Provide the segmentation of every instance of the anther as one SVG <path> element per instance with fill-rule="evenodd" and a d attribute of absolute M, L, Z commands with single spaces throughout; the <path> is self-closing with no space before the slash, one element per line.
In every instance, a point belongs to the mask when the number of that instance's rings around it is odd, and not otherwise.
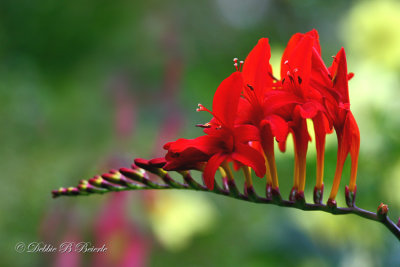
<path fill-rule="evenodd" d="M 298 83 L 301 84 L 302 82 L 302 80 L 300 76 L 298 76 Z"/>
<path fill-rule="evenodd" d="M 211 128 L 211 124 L 210 123 L 207 123 L 203 124 L 198 124 L 194 125 L 197 127 L 204 128 Z"/>
<path fill-rule="evenodd" d="M 197 107 L 196 112 L 205 111 L 206 109 L 202 104 L 198 104 L 198 109 Z"/>
<path fill-rule="evenodd" d="M 239 69 L 241 72 L 242 70 L 242 66 L 243 68 L 244 61 L 240 61 L 239 64 L 240 62 Z"/>

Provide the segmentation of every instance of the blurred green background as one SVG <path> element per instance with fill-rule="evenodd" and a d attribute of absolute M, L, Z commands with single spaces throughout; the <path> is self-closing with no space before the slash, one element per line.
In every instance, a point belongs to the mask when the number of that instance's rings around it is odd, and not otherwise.
<path fill-rule="evenodd" d="M 0 220 L 0 266 L 364 266 L 400 266 L 400 243 L 384 226 L 352 215 L 340 217 L 318 212 L 305 212 L 264 205 L 251 204 L 205 193 L 189 192 L 135 192 L 102 196 L 51 199 L 50 191 L 61 186 L 76 185 L 78 181 L 120 166 L 128 166 L 135 157 L 162 156 L 162 144 L 180 137 L 191 138 L 201 134 L 201 130 L 192 126 L 208 121 L 209 115 L 195 112 L 197 102 L 211 107 L 212 96 L 219 83 L 233 70 L 232 57 L 243 59 L 262 36 L 270 38 L 273 66 L 278 68 L 281 54 L 291 35 L 297 32 L 306 32 L 314 28 L 319 31 L 323 57 L 327 65 L 331 64 L 331 57 L 343 46 L 347 51 L 349 70 L 356 74 L 350 83 L 351 107 L 359 125 L 361 138 L 357 201 L 358 206 L 374 211 L 381 202 L 388 204 L 390 217 L 397 222 L 400 211 L 400 1 L 275 1 L 271 0 L 159 1 L 52 1 L 4 1 L 0 3 L 0 162 L 1 169 Z M 43 242 L 55 246 L 69 240 L 105 244 L 109 251 L 104 254 L 17 253 L 14 248 L 17 243 Z M 292 183 L 293 153 L 290 147 L 286 153 L 277 156 L 282 194 L 287 197 Z M 334 136 L 329 136 L 327 143 L 325 188 L 330 189 L 336 161 L 336 141 Z M 308 155 L 308 179 L 306 197 L 311 202 L 315 176 L 315 150 L 312 144 Z M 343 207 L 344 185 L 348 182 L 349 168 L 347 163 L 338 202 Z M 265 181 L 257 180 L 257 191 L 262 194 Z"/>

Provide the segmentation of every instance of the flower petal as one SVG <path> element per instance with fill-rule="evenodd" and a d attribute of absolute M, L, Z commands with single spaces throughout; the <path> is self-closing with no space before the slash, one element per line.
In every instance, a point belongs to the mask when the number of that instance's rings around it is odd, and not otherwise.
<path fill-rule="evenodd" d="M 331 71 L 331 75 L 333 79 L 333 85 L 335 90 L 340 96 L 340 102 L 345 103 L 349 103 L 348 82 L 349 77 L 353 77 L 351 75 L 349 76 L 347 72 L 347 64 L 345 52 L 344 48 L 342 47 L 337 54 L 334 60 L 330 69 Z"/>
<path fill-rule="evenodd" d="M 207 187 L 209 190 L 213 190 L 214 186 L 215 174 L 218 168 L 221 164 L 227 157 L 226 155 L 219 153 L 217 153 L 210 158 L 207 163 L 204 170 L 203 175 L 204 182 Z"/>
<path fill-rule="evenodd" d="M 164 149 L 168 150 L 174 153 L 180 153 L 185 150 L 189 148 L 194 148 L 206 154 L 212 154 L 216 153 L 216 146 L 217 148 L 220 140 L 219 139 L 212 136 L 204 135 L 205 136 L 201 136 L 194 139 L 187 139 L 181 138 L 173 142 L 169 142 L 164 145 Z"/>
<path fill-rule="evenodd" d="M 280 142 L 286 140 L 289 132 L 288 124 L 284 119 L 279 116 L 275 115 L 270 115 L 260 124 L 263 126 L 268 124 L 270 125 L 273 136 L 275 136 L 277 141 Z"/>
<path fill-rule="evenodd" d="M 258 128 L 252 125 L 239 125 L 241 126 L 236 126 L 234 129 L 234 134 L 236 141 L 242 143 L 246 143 L 250 141 L 258 141 L 260 140 L 260 136 Z"/>
<path fill-rule="evenodd" d="M 213 104 L 213 113 L 217 120 L 218 120 L 227 127 L 233 127 L 234 121 L 236 116 L 239 100 L 243 87 L 243 83 L 242 74 L 239 72 L 234 72 L 220 84 L 216 91 L 214 95 Z"/>
<path fill-rule="evenodd" d="M 263 156 L 259 151 L 247 145 L 239 144 L 237 144 L 234 151 L 231 156 L 232 158 L 233 159 L 243 164 L 243 165 L 251 167 L 255 172 L 257 176 L 261 178 L 265 175 L 266 171 L 265 160 Z"/>
<path fill-rule="evenodd" d="M 271 88 L 273 81 L 271 76 L 272 72 L 272 68 L 269 62 L 271 55 L 269 43 L 267 38 L 263 38 L 258 41 L 258 43 L 252 50 L 249 54 L 244 62 L 243 69 L 242 73 L 245 85 L 249 84 L 253 87 L 256 94 L 258 98 L 262 98 L 264 93 L 267 88 Z"/>
<path fill-rule="evenodd" d="M 312 102 L 308 102 L 304 104 L 300 106 L 299 105 L 300 110 L 300 114 L 302 118 L 306 119 L 307 118 L 312 118 L 316 115 L 318 111 L 316 106 Z"/>

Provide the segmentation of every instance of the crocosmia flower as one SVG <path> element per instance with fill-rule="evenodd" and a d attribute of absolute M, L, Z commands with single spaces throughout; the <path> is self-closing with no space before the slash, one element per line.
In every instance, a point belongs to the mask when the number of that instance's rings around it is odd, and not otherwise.
<path fill-rule="evenodd" d="M 275 162 L 274 141 L 278 142 L 281 151 L 285 153 L 288 134 L 292 135 L 294 142 L 294 183 L 289 199 L 293 201 L 303 199 L 306 180 L 306 160 L 308 145 L 311 140 L 307 124 L 307 118 L 313 122 L 317 155 L 317 168 L 314 201 L 321 204 L 323 192 L 325 137 L 335 130 L 338 141 L 337 165 L 329 202 L 334 205 L 342 174 L 343 165 L 349 153 L 352 161 L 349 190 L 354 193 L 356 189 L 356 177 L 360 138 L 358 127 L 350 108 L 348 89 L 348 81 L 353 75 L 348 73 L 344 49 L 342 48 L 334 58 L 332 65 L 328 68 L 322 59 L 318 33 L 313 30 L 306 33 L 297 33 L 290 39 L 282 56 L 280 79 L 275 78 L 269 61 L 271 56 L 268 38 L 261 38 L 244 61 L 234 60 L 236 71 L 223 81 L 215 92 L 211 111 L 199 103 L 198 111 L 207 111 L 213 116 L 209 123 L 202 125 L 205 135 L 192 139 L 179 139 L 164 146 L 167 151 L 163 168 L 167 170 L 184 170 L 195 169 L 203 171 L 203 177 L 207 188 L 213 189 L 217 170 L 221 167 L 223 174 L 233 179 L 228 163 L 232 161 L 235 169 L 244 168 L 247 187 L 252 184 L 248 168 L 252 168 L 259 177 L 266 175 L 267 188 L 279 193 L 278 171 Z"/>
<path fill-rule="evenodd" d="M 233 161 L 240 166 L 248 166 L 254 169 L 257 176 L 263 177 L 266 171 L 264 157 L 258 151 L 249 145 L 249 141 L 258 141 L 259 139 L 257 128 L 251 125 L 235 125 L 235 120 L 240 97 L 243 87 L 243 80 L 241 72 L 235 72 L 230 76 L 224 80 L 218 88 L 214 96 L 213 105 L 213 111 L 210 111 L 199 103 L 198 111 L 207 111 L 213 115 L 213 119 L 207 124 L 208 128 L 203 129 L 206 135 L 191 140 L 187 140 L 178 139 L 176 142 L 168 143 L 164 146 L 168 151 L 166 159 L 167 163 L 164 167 L 165 170 L 185 169 L 179 163 L 188 166 L 192 166 L 200 161 L 206 161 L 203 172 L 204 182 L 211 191 L 214 186 L 214 175 L 221 164 L 225 169 L 227 162 Z"/>

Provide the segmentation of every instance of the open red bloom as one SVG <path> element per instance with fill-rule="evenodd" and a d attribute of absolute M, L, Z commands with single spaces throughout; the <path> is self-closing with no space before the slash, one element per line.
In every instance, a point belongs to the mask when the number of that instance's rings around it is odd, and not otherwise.
<path fill-rule="evenodd" d="M 350 104 L 348 90 L 348 81 L 353 75 L 347 73 L 347 63 L 344 49 L 342 48 L 337 54 L 330 69 L 333 80 L 333 87 L 337 95 L 336 102 L 332 103 L 329 103 L 329 110 L 333 119 L 333 124 L 337 134 L 338 146 L 337 163 L 334 180 L 331 192 L 330 199 L 335 199 L 338 190 L 344 164 L 348 154 L 350 153 L 351 159 L 351 172 L 349 188 L 351 192 L 355 192 L 355 187 L 357 171 L 359 149 L 360 143 L 360 135 L 358 127 L 353 115 L 350 110 Z"/>
<path fill-rule="evenodd" d="M 291 118 L 291 131 L 293 135 L 295 147 L 295 166 L 294 189 L 301 192 L 304 190 L 305 180 L 306 155 L 310 139 L 307 128 L 306 119 L 312 119 L 314 123 L 317 153 L 317 188 L 322 188 L 323 165 L 325 142 L 325 136 L 330 131 L 329 122 L 326 109 L 323 103 L 324 95 L 319 91 L 324 88 L 318 84 L 325 82 L 325 80 L 329 81 L 327 68 L 324 65 L 320 56 L 320 48 L 317 31 L 313 30 L 305 34 L 297 33 L 290 40 L 284 52 L 281 63 L 281 68 L 282 86 L 287 95 L 293 94 L 291 109 L 286 108 L 285 112 L 290 114 Z M 280 147 L 284 149 L 284 142 Z"/>
<path fill-rule="evenodd" d="M 202 169 L 205 184 L 212 190 L 214 183 L 214 176 L 219 166 L 227 167 L 226 162 L 233 161 L 235 167 L 247 166 L 253 168 L 258 176 L 262 177 L 267 171 L 267 185 L 275 189 L 279 189 L 274 152 L 274 141 L 277 140 L 280 150 L 284 153 L 288 132 L 292 133 L 295 147 L 295 168 L 293 192 L 303 193 L 305 187 L 306 171 L 306 156 L 310 139 L 306 119 L 312 119 L 314 126 L 317 155 L 317 177 L 316 185 L 317 195 L 316 202 L 320 203 L 322 199 L 325 139 L 335 128 L 338 140 L 338 161 L 330 200 L 335 198 L 339 184 L 344 162 L 348 154 L 351 154 L 352 166 L 349 190 L 354 193 L 360 139 L 357 125 L 349 108 L 348 81 L 353 75 L 348 74 L 344 49 L 339 51 L 331 67 L 327 68 L 322 59 L 318 34 L 315 29 L 304 34 L 298 33 L 291 38 L 283 54 L 281 64 L 281 81 L 274 78 L 269 60 L 271 56 L 268 38 L 261 38 L 238 68 L 238 60 L 234 59 L 237 71 L 222 82 L 214 95 L 212 112 L 200 104 L 198 111 L 209 111 L 213 116 L 210 122 L 204 125 L 206 135 L 193 139 L 179 139 L 174 142 L 167 143 L 164 147 L 167 151 L 164 169 L 169 170 Z"/>
<path fill-rule="evenodd" d="M 244 86 L 243 97 L 239 104 L 239 112 L 236 122 L 239 124 L 250 124 L 256 126 L 260 132 L 262 152 L 266 159 L 266 163 L 268 167 L 267 183 L 276 189 L 279 187 L 274 153 L 274 136 L 278 142 L 286 140 L 288 132 L 288 126 L 286 121 L 278 115 L 273 113 L 266 104 L 266 97 L 267 93 L 273 91 L 277 84 L 274 80 L 272 72 L 272 68 L 269 62 L 271 56 L 269 43 L 267 38 L 262 38 L 252 50 L 247 57 L 244 63 L 242 72 L 244 81 Z"/>
<path fill-rule="evenodd" d="M 214 186 L 214 176 L 219 166 L 226 161 L 233 161 L 239 165 L 248 166 L 254 169 L 257 176 L 262 177 L 265 175 L 265 162 L 263 156 L 255 149 L 248 145 L 249 141 L 259 140 L 258 130 L 253 126 L 249 125 L 235 125 L 234 123 L 241 93 L 243 88 L 243 80 L 240 72 L 235 72 L 221 83 L 214 96 L 213 103 L 213 113 L 201 105 L 199 105 L 199 111 L 208 111 L 214 116 L 212 121 L 208 124 L 212 127 L 203 130 L 207 135 L 190 140 L 181 139 L 171 143 L 166 144 L 165 148 L 169 150 L 166 157 L 167 163 L 164 169 L 169 170 L 181 169 L 184 167 L 193 166 L 194 163 L 207 161 L 204 168 L 203 177 L 206 185 L 211 191 Z"/>

